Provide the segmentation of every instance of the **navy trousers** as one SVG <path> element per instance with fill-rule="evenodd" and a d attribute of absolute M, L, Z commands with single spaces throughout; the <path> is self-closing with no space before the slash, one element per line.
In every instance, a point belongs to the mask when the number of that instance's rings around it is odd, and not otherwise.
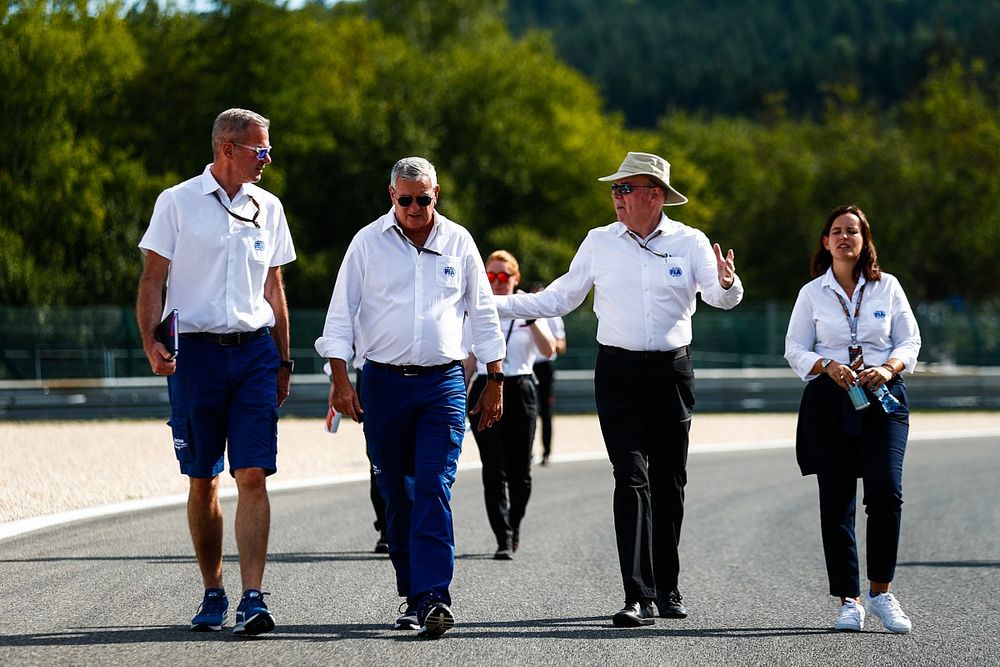
<path fill-rule="evenodd" d="M 368 452 L 381 496 L 385 503 L 390 558 L 394 566 L 398 593 L 413 603 L 427 598 L 451 604 L 450 589 L 454 568 L 454 537 L 451 494 L 464 435 L 466 399 L 463 372 L 460 364 L 439 372 L 407 377 L 388 369 L 365 364 L 360 398 L 365 411 L 364 430 Z"/>
<path fill-rule="evenodd" d="M 908 399 L 903 381 L 899 377 L 890 384 L 890 391 L 902 405 L 896 412 L 888 415 L 870 395 L 870 407 L 861 411 L 854 410 L 846 393 L 824 374 L 807 384 L 800 409 L 798 433 L 800 464 L 808 455 L 809 469 L 803 466 L 803 473 L 816 472 L 818 482 L 822 538 L 831 596 L 856 597 L 861 594 L 858 551 L 855 531 L 858 477 L 863 480 L 867 549 L 867 574 L 870 581 L 888 583 L 894 580 L 901 523 L 903 461 L 908 437 L 909 423 Z"/>

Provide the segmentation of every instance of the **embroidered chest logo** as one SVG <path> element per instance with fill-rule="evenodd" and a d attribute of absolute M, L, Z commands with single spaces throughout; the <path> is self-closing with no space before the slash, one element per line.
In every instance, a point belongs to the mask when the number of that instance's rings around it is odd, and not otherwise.
<path fill-rule="evenodd" d="M 454 277 L 456 274 L 455 268 L 451 266 L 445 266 L 443 269 L 443 273 L 445 276 Z"/>
<path fill-rule="evenodd" d="M 882 310 L 876 310 L 873 314 L 875 319 L 880 320 L 884 320 L 886 317 L 886 312 Z"/>
<path fill-rule="evenodd" d="M 683 272 L 680 267 L 673 266 L 669 268 L 669 275 L 672 277 L 677 278 L 682 276 Z"/>
<path fill-rule="evenodd" d="M 254 249 L 257 251 L 263 251 L 264 249 L 264 243 L 262 240 L 258 239 L 254 241 Z"/>

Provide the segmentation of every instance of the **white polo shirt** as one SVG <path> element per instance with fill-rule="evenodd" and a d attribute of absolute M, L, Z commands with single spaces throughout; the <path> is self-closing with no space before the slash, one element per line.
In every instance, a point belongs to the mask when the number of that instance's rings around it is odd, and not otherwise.
<path fill-rule="evenodd" d="M 534 335 L 525 319 L 501 320 L 499 325 L 506 340 L 506 355 L 503 361 L 503 373 L 509 377 L 532 374 L 535 361 L 540 361 L 546 359 L 539 354 Z M 477 367 L 477 373 L 484 375 L 487 371 L 485 363 L 479 359 L 475 345 L 471 345 L 471 352 L 476 355 Z M 546 319 L 537 319 L 535 325 L 545 333 L 551 333 Z"/>
<path fill-rule="evenodd" d="M 432 230 L 425 244 L 431 252 L 420 252 L 403 238 L 391 209 L 386 214 L 361 229 L 349 245 L 338 273 L 322 336 L 315 341 L 315 350 L 324 358 L 350 359 L 355 352 L 359 358 L 397 365 L 432 366 L 466 358 L 463 342 L 463 323 L 467 312 L 471 329 L 471 341 L 486 361 L 501 359 L 505 354 L 505 345 L 485 268 L 475 243 L 467 230 L 435 211 Z"/>
<path fill-rule="evenodd" d="M 275 323 L 273 311 L 264 297 L 264 285 L 269 268 L 292 262 L 296 256 L 282 205 L 277 197 L 253 184 L 245 183 L 231 201 L 210 171 L 211 163 L 201 175 L 163 191 L 158 198 L 147 230 L 139 244 L 143 253 L 152 251 L 170 260 L 164 313 L 178 309 L 180 333 L 202 332 L 221 333 L 256 330 Z M 230 216 L 226 208 L 245 218 L 253 218 L 257 208 L 250 201 L 251 195 L 261 208 L 256 220 L 260 228 Z M 211 194 L 218 194 L 222 204 Z"/>
<path fill-rule="evenodd" d="M 696 309 L 696 295 L 700 293 L 702 301 L 719 308 L 730 309 L 742 300 L 743 286 L 737 275 L 728 291 L 720 285 L 715 255 L 707 236 L 701 231 L 661 215 L 660 222 L 642 247 L 621 221 L 591 230 L 580 246 L 567 272 L 540 292 L 496 297 L 500 317 L 532 318 L 562 316 L 577 308 L 594 286 L 594 311 L 598 318 L 597 341 L 602 344 L 637 351 L 668 351 L 690 344 L 692 340 L 691 318 Z"/>
<path fill-rule="evenodd" d="M 904 372 L 912 372 L 916 366 L 921 340 L 917 323 L 907 299 L 897 279 L 883 272 L 879 281 L 867 281 L 862 274 L 850 300 L 836 280 L 831 267 L 825 274 L 814 279 L 801 288 L 791 315 L 786 335 L 784 356 L 795 373 L 805 381 L 815 378 L 811 371 L 818 358 L 829 358 L 844 364 L 849 363 L 849 348 L 851 344 L 851 327 L 837 294 L 844 300 L 852 320 L 860 298 L 860 307 L 857 323 L 857 341 L 861 346 L 866 366 L 879 366 L 893 356 L 905 364 Z"/>

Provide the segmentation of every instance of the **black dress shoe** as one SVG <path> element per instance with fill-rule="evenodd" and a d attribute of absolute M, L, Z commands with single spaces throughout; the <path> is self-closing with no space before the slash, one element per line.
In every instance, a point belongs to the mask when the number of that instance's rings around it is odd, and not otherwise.
<path fill-rule="evenodd" d="M 660 617 L 665 618 L 686 618 L 688 614 L 687 610 L 682 603 L 682 596 L 676 588 L 665 594 L 658 594 L 656 602 Z"/>
<path fill-rule="evenodd" d="M 506 546 L 499 546 L 493 557 L 496 560 L 507 560 L 505 561 L 513 560 L 512 549 Z"/>
<path fill-rule="evenodd" d="M 382 532 L 374 547 L 374 553 L 379 554 L 385 554 L 389 553 L 389 549 L 387 541 L 386 533 Z"/>
<path fill-rule="evenodd" d="M 652 601 L 626 601 L 625 606 L 613 616 L 612 621 L 614 626 L 619 627 L 638 627 L 651 625 L 655 623 L 655 619 L 656 611 L 651 602 Z"/>

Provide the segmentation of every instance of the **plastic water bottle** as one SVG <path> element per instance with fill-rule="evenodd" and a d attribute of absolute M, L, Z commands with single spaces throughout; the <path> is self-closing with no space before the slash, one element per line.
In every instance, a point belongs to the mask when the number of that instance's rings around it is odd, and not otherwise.
<path fill-rule="evenodd" d="M 884 384 L 873 391 L 876 398 L 886 413 L 892 413 L 899 409 L 901 405 L 899 401 L 892 395 Z"/>

